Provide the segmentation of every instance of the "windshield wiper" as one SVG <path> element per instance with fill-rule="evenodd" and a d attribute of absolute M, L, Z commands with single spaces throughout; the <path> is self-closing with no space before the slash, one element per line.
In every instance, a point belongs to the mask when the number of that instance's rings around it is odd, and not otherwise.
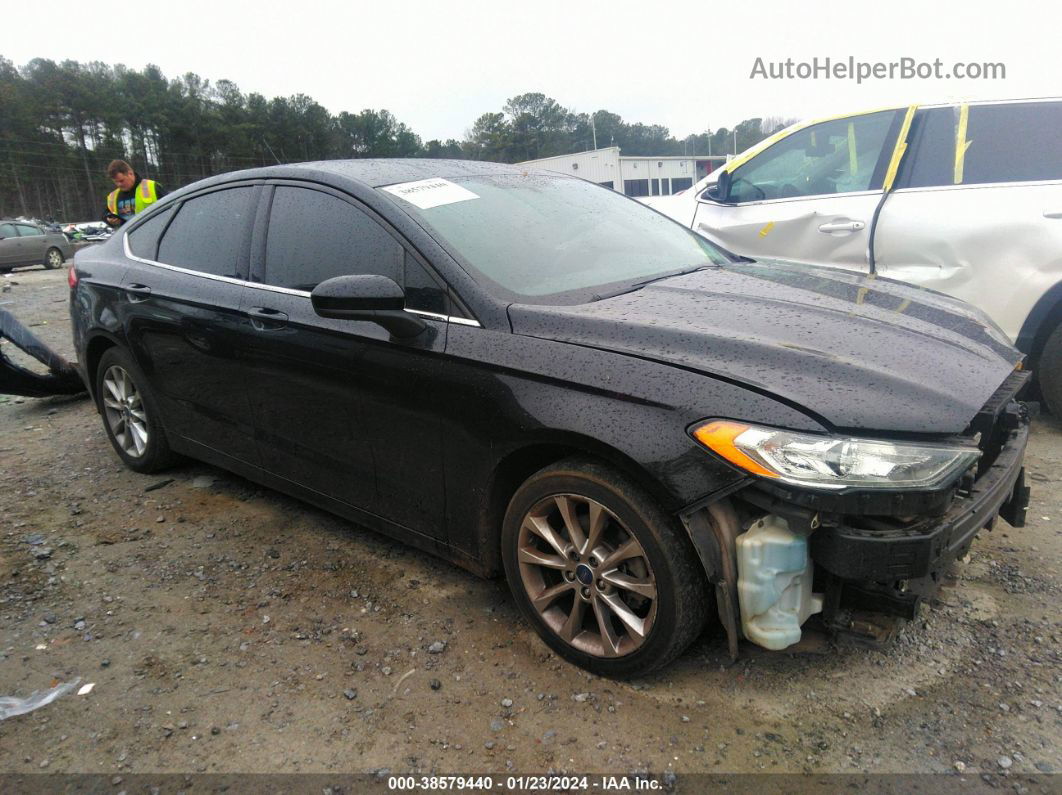
<path fill-rule="evenodd" d="M 632 286 L 639 289 L 651 283 L 678 276 L 685 275 L 699 271 L 715 267 L 720 267 L 715 265 L 709 266 L 702 265 L 693 268 L 662 274 L 636 283 Z"/>
<path fill-rule="evenodd" d="M 630 284 L 611 292 L 593 294 L 592 301 L 597 301 L 637 291 L 649 284 L 673 277 L 690 274 L 698 271 L 721 267 L 721 265 L 701 265 L 687 269 L 681 269 L 665 273 L 640 281 Z"/>

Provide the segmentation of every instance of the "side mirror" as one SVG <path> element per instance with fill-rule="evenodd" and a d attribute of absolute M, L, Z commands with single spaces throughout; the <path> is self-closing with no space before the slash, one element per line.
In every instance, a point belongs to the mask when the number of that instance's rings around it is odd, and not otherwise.
<path fill-rule="evenodd" d="M 715 182 L 707 187 L 705 194 L 713 201 L 721 203 L 726 203 L 729 199 L 730 191 L 732 183 L 732 177 L 731 173 L 723 169 L 716 171 L 717 176 Z"/>
<path fill-rule="evenodd" d="M 386 329 L 395 337 L 407 339 L 417 336 L 427 325 L 422 319 L 404 310 L 405 295 L 403 289 L 392 279 L 379 275 L 346 275 L 332 278 L 318 284 L 311 294 L 311 302 L 316 314 L 328 318 L 374 322 Z"/>

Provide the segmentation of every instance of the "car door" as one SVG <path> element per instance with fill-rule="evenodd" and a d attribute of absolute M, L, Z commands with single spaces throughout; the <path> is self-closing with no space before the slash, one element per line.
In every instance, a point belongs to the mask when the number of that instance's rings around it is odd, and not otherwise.
<path fill-rule="evenodd" d="M 19 236 L 20 256 L 23 263 L 42 263 L 47 246 L 47 237 L 39 227 L 28 224 L 15 224 Z"/>
<path fill-rule="evenodd" d="M 13 223 L 2 223 L 0 226 L 0 265 L 7 266 L 11 266 L 20 263 L 19 256 L 20 246 L 18 233 Z"/>
<path fill-rule="evenodd" d="M 881 274 L 955 295 L 985 310 L 1014 342 L 1027 351 L 1030 340 L 1021 338 L 1037 332 L 1025 322 L 1041 297 L 1062 283 L 1062 136 L 1062 101 L 1030 101 L 961 105 L 922 109 L 912 125 L 909 154 L 901 168 L 896 187 L 882 208 L 875 237 L 875 266 Z"/>
<path fill-rule="evenodd" d="M 123 278 L 123 323 L 131 348 L 161 403 L 166 430 L 188 445 L 199 446 L 199 456 L 225 464 L 228 459 L 256 465 L 258 460 L 246 390 L 246 380 L 238 346 L 242 330 L 251 320 L 240 312 L 254 210 L 260 188 L 246 184 L 202 193 L 154 213 L 122 233 L 130 265 Z"/>
<path fill-rule="evenodd" d="M 443 538 L 444 497 L 440 426 L 432 407 L 430 375 L 444 350 L 447 330 L 445 292 L 425 266 L 378 217 L 346 195 L 318 186 L 278 181 L 274 186 L 267 211 L 263 209 L 255 245 L 253 276 L 245 303 L 254 327 L 246 344 L 250 399 L 263 466 L 271 472 L 331 498 L 384 517 L 422 535 Z M 383 274 L 407 288 L 407 308 L 426 312 L 427 329 L 412 341 L 398 341 L 376 323 L 322 318 L 314 312 L 309 293 L 317 284 L 335 275 Z"/>
<path fill-rule="evenodd" d="M 692 228 L 728 249 L 752 257 L 776 257 L 802 262 L 825 263 L 860 271 L 868 270 L 867 246 L 869 230 L 904 114 L 903 110 L 887 110 L 824 121 L 798 129 L 738 165 L 729 167 L 731 182 L 729 196 L 715 199 L 711 188 L 700 194 Z"/>

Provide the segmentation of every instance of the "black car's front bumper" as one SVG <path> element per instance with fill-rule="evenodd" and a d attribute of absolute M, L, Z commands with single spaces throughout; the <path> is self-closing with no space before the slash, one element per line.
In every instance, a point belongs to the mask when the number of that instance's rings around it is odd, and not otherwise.
<path fill-rule="evenodd" d="M 950 508 L 943 516 L 914 523 L 906 527 L 879 529 L 841 525 L 821 528 L 810 536 L 811 558 L 827 572 L 845 579 L 883 581 L 912 580 L 928 576 L 964 553 L 975 535 L 1001 515 L 1012 525 L 1023 526 L 1029 499 L 1029 488 L 1025 485 L 1023 462 L 1029 431 L 1026 423 L 1011 432 L 994 461 L 962 496 L 956 495 Z"/>
<path fill-rule="evenodd" d="M 895 618 L 910 619 L 917 614 L 921 601 L 935 593 L 946 565 L 965 554 L 979 530 L 992 527 L 999 516 L 1017 528 L 1024 525 L 1030 490 L 1025 485 L 1023 462 L 1029 434 L 1030 409 L 1012 398 L 1027 378 L 1022 374 L 1000 388 L 1000 399 L 991 401 L 971 426 L 983 455 L 976 468 L 942 491 L 919 493 L 854 493 L 847 495 L 819 494 L 757 481 L 719 502 L 681 516 L 711 581 L 716 587 L 720 616 L 729 633 L 731 655 L 736 658 L 739 630 L 738 563 L 735 552 L 735 536 L 764 513 L 782 516 L 792 530 L 807 535 L 809 559 L 815 564 L 813 591 L 823 595 L 822 621 L 828 629 L 875 642 L 888 639 L 896 625 Z M 722 504 L 729 507 L 719 515 L 708 515 Z M 728 510 L 735 517 L 725 522 Z"/>

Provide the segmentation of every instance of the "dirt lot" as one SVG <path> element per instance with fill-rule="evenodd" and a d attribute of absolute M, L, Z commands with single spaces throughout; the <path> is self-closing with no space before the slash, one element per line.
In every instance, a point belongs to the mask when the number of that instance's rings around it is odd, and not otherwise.
<path fill-rule="evenodd" d="M 1062 771 L 1062 629 L 1058 607 L 1062 582 L 1062 425 L 1038 420 L 1027 461 L 1034 491 L 1029 526 L 1017 531 L 1002 523 L 975 543 L 969 562 L 958 565 L 938 600 L 885 651 L 821 642 L 798 654 L 766 653 L 749 646 L 731 667 L 722 635 L 712 629 L 665 672 L 630 684 L 593 677 L 553 657 L 518 616 L 503 582 L 488 582 L 269 490 L 205 465 L 189 463 L 157 476 L 137 475 L 120 466 L 87 399 L 0 399 L 0 695 L 20 695 L 77 677 L 96 685 L 88 695 L 70 694 L 32 713 L 0 722 L 0 772 L 287 772 L 522 772 L 937 772 L 1016 789 L 1049 785 L 1042 773 Z M 69 356 L 66 272 L 34 269 L 0 278 L 0 303 Z"/>

